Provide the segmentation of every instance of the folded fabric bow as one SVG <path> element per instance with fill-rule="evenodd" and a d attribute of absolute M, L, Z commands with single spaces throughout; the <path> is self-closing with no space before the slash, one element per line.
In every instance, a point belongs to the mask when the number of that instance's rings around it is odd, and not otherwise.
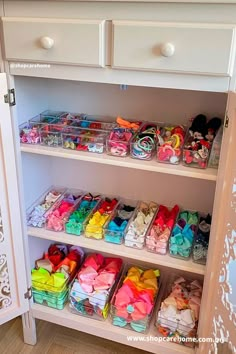
<path fill-rule="evenodd" d="M 177 310 L 175 306 L 170 305 L 166 307 L 163 303 L 160 312 L 159 310 L 158 319 L 158 323 L 162 326 L 167 327 L 173 332 L 177 331 L 182 335 L 187 336 L 189 332 L 189 329 L 193 329 L 195 327 L 195 323 L 193 311 L 189 309 L 183 310 L 181 311 Z"/>

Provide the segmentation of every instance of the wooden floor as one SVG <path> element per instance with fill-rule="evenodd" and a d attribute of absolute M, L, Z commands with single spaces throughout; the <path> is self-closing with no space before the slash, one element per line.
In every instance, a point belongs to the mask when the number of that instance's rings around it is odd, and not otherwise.
<path fill-rule="evenodd" d="M 146 352 L 130 347 L 106 340 L 80 332 L 46 322 L 42 321 L 37 321 L 37 330 L 38 340 L 37 345 L 31 346 L 24 344 L 22 337 L 22 331 L 21 318 L 18 318 L 1 326 L 0 327 L 0 354 L 30 354 L 28 353 L 39 354 L 117 354 L 121 353 L 128 354 L 148 354 Z"/>

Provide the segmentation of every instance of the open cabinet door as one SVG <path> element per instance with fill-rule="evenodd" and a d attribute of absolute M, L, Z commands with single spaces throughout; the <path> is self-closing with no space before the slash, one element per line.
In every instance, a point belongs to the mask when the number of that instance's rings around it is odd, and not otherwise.
<path fill-rule="evenodd" d="M 200 338 L 204 338 L 208 341 L 212 340 L 212 343 L 199 343 L 199 347 L 197 354 L 206 354 L 210 353 L 219 354 L 223 354 L 236 353 L 236 93 L 230 93 L 229 95 L 227 108 L 219 170 L 217 180 L 215 200 L 213 214 L 213 224 L 211 230 L 210 247 L 207 264 L 207 271 L 205 279 L 205 289 L 202 300 L 200 322 L 200 330 L 198 334 Z"/>
<path fill-rule="evenodd" d="M 16 164 L 15 163 L 15 146 L 13 138 L 9 104 L 4 102 L 4 97 L 7 93 L 7 87 L 6 74 L 0 74 L 0 325 L 5 322 L 29 310 L 29 301 L 25 295 L 27 291 L 27 286 L 24 249 L 23 244 L 23 238 L 18 188 Z"/>

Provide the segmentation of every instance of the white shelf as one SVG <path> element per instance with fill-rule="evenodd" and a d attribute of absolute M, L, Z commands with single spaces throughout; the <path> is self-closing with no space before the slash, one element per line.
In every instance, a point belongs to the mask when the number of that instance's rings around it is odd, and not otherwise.
<path fill-rule="evenodd" d="M 61 242 L 69 244 L 77 245 L 83 248 L 93 250 L 99 252 L 107 253 L 129 259 L 153 264 L 176 269 L 193 273 L 195 274 L 204 275 L 205 271 L 205 266 L 200 264 L 195 263 L 191 260 L 183 260 L 171 257 L 167 254 L 168 255 L 161 255 L 154 253 L 149 252 L 145 249 L 141 250 L 111 243 L 106 242 L 103 240 L 98 240 L 87 238 L 83 236 L 76 236 L 67 234 L 63 232 L 55 232 L 40 228 L 28 227 L 28 235 L 39 238 L 50 240 L 57 242 Z"/>
<path fill-rule="evenodd" d="M 217 170 L 209 168 L 205 169 L 201 169 L 186 167 L 182 165 L 174 165 L 158 163 L 154 160 L 150 161 L 145 161 L 133 159 L 129 157 L 124 158 L 120 158 L 106 155 L 107 154 L 98 154 L 86 152 L 81 152 L 59 148 L 48 147 L 46 146 L 21 144 L 21 151 L 25 153 L 30 153 L 64 158 L 90 162 L 123 167 L 142 170 L 157 172 L 172 175 L 182 176 L 206 180 L 212 181 L 216 181 L 217 175 Z"/>
<path fill-rule="evenodd" d="M 133 331 L 113 326 L 108 319 L 105 321 L 100 321 L 73 314 L 69 310 L 67 305 L 63 310 L 52 309 L 48 307 L 36 304 L 32 304 L 32 309 L 33 317 L 77 330 L 110 340 L 117 342 L 157 354 L 193 354 L 195 350 L 178 344 L 167 342 L 157 342 L 159 340 L 149 341 L 147 337 L 151 336 L 154 337 L 158 337 L 158 333 L 153 323 L 151 323 L 149 332 L 146 336 Z M 146 338 L 143 340 L 133 341 L 128 341 L 127 337 L 131 336 Z"/>

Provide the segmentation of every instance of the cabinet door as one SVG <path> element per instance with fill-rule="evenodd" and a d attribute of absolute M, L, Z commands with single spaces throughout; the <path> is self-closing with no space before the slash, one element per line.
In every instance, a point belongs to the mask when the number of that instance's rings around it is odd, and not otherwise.
<path fill-rule="evenodd" d="M 210 246 L 208 256 L 207 268 L 204 285 L 204 292 L 201 307 L 202 309 L 199 324 L 199 337 L 210 339 L 213 343 L 200 343 L 199 347 L 198 354 L 221 353 L 221 346 L 223 346 L 224 353 L 236 353 L 236 333 L 235 329 L 236 325 L 236 149 L 235 145 L 236 141 L 236 93 L 230 93 L 229 96 L 225 124 L 222 147 L 213 213 L 213 222 L 211 230 Z"/>
<path fill-rule="evenodd" d="M 4 102 L 4 96 L 7 92 L 7 83 L 5 74 L 0 74 L 0 325 L 5 322 L 25 312 L 29 309 L 29 302 L 24 295 L 27 291 L 27 287 L 25 261 L 22 232 L 21 215 L 21 210 L 19 200 L 16 165 L 15 160 L 15 147 L 12 130 L 9 105 Z"/>

